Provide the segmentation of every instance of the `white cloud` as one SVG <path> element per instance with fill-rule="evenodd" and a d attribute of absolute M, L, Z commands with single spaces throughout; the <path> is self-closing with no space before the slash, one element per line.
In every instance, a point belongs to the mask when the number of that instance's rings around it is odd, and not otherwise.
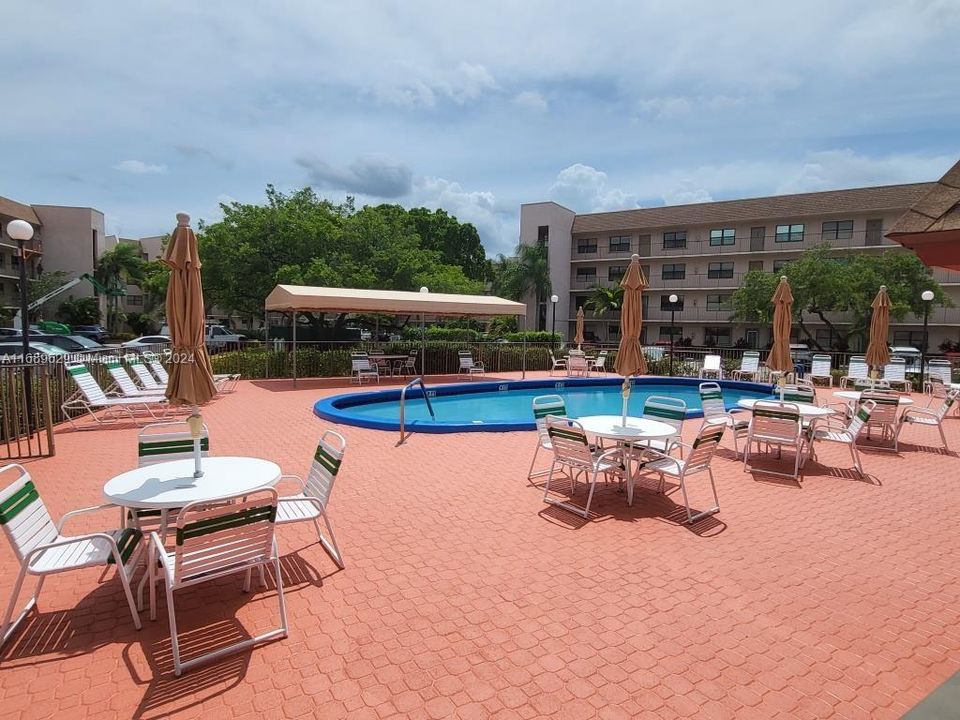
<path fill-rule="evenodd" d="M 459 183 L 438 177 L 424 177 L 417 182 L 415 186 L 412 205 L 421 205 L 431 208 L 441 208 L 453 215 L 460 221 L 472 223 L 476 227 L 488 254 L 494 255 L 498 253 L 511 254 L 518 240 L 518 205 L 512 204 L 503 208 L 498 204 L 495 194 L 490 190 L 476 191 L 465 190 Z"/>
<path fill-rule="evenodd" d="M 608 174 L 587 165 L 577 163 L 562 170 L 549 190 L 550 198 L 563 205 L 579 212 L 600 212 L 640 207 L 637 196 L 617 188 L 608 187 Z"/>
<path fill-rule="evenodd" d="M 453 71 L 430 72 L 422 69 L 411 68 L 408 72 L 395 79 L 389 76 L 377 80 L 372 90 L 375 97 L 382 103 L 412 108 L 418 106 L 433 108 L 441 97 L 461 106 L 481 98 L 484 93 L 497 89 L 497 83 L 484 65 L 460 62 Z"/>
<path fill-rule="evenodd" d="M 690 115 L 693 105 L 690 99 L 683 97 L 654 97 L 642 99 L 638 104 L 638 108 L 641 114 L 659 120 L 671 120 Z"/>
<path fill-rule="evenodd" d="M 412 172 L 406 165 L 380 156 L 371 155 L 358 158 L 345 167 L 336 167 L 318 158 L 308 155 L 300 155 L 295 160 L 297 164 L 308 170 L 309 182 L 315 186 L 365 195 L 377 198 L 396 198 L 408 195 L 412 187 Z"/>
<path fill-rule="evenodd" d="M 538 112 L 546 112 L 549 108 L 547 100 L 541 93 L 534 91 L 522 91 L 514 96 L 513 101 L 516 105 L 527 110 Z"/>
<path fill-rule="evenodd" d="M 787 179 L 779 185 L 778 191 L 783 193 L 816 191 L 830 189 L 937 180 L 951 160 L 951 156 L 925 156 L 914 154 L 894 154 L 881 157 L 872 157 L 857 153 L 848 148 L 843 148 L 810 153 L 800 168 L 789 175 Z"/>
<path fill-rule="evenodd" d="M 700 186 L 692 179 L 685 178 L 668 190 L 663 193 L 663 200 L 668 205 L 687 204 L 709 202 L 713 200 L 711 194 L 704 188 Z"/>
<path fill-rule="evenodd" d="M 139 160 L 123 160 L 113 166 L 113 169 L 133 174 L 161 174 L 166 173 L 168 167 L 164 164 L 149 164 Z"/>

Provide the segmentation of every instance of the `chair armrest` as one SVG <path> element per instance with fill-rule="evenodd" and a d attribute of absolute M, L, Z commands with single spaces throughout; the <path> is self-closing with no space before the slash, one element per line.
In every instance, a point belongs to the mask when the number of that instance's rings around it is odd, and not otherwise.
<path fill-rule="evenodd" d="M 622 450 L 619 446 L 605 451 L 599 454 L 594 456 L 595 461 L 599 461 L 619 456 L 622 457 Z"/>
<path fill-rule="evenodd" d="M 297 484 L 301 490 L 304 490 L 306 486 L 305 480 L 298 475 L 292 474 L 282 474 L 279 479 L 278 485 L 284 481 L 288 481 L 293 482 Z"/>
<path fill-rule="evenodd" d="M 901 419 L 911 415 L 921 415 L 935 417 L 939 414 L 937 411 L 925 408 L 906 408 L 901 414 Z"/>
<path fill-rule="evenodd" d="M 58 533 L 61 531 L 67 520 L 78 515 L 85 514 L 106 509 L 110 509 L 119 507 L 118 505 L 111 503 L 89 507 L 70 511 L 64 514 L 56 526 Z"/>
<path fill-rule="evenodd" d="M 150 532 L 150 564 L 153 568 L 153 563 L 157 558 L 166 571 L 172 574 L 173 568 L 170 567 L 166 551 L 164 549 L 164 543 L 156 531 Z"/>
<path fill-rule="evenodd" d="M 25 564 L 29 566 L 34 556 L 54 548 L 74 544 L 80 540 L 99 538 L 105 540 L 110 543 L 114 550 L 117 550 L 116 542 L 111 535 L 104 533 L 97 532 L 79 535 L 56 541 L 39 546 L 30 551 L 24 558 Z"/>

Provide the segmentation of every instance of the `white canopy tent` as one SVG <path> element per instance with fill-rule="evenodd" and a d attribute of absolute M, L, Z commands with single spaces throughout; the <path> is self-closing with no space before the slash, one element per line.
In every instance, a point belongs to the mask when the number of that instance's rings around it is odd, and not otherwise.
<path fill-rule="evenodd" d="M 293 316 L 293 366 L 294 382 L 297 377 L 296 363 L 297 329 L 296 317 L 298 312 L 363 313 L 379 313 L 399 315 L 442 316 L 519 316 L 525 319 L 527 308 L 525 304 L 493 296 L 401 291 L 286 285 L 277 285 L 266 298 L 265 307 L 267 312 L 290 312 Z M 425 368 L 425 333 L 422 338 L 421 376 Z M 526 343 L 524 338 L 523 373 L 525 378 Z M 265 332 L 268 339 L 267 326 Z"/>

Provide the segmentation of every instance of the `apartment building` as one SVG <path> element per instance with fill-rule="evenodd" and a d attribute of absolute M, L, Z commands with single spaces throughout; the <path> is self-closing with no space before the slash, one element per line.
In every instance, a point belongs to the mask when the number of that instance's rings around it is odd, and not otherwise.
<path fill-rule="evenodd" d="M 163 253 L 163 245 L 166 235 L 158 235 L 139 238 L 126 238 L 115 235 L 108 235 L 105 240 L 105 250 L 110 250 L 122 243 L 136 245 L 140 256 L 145 261 L 152 261 L 160 258 Z M 125 314 L 138 314 L 146 311 L 144 291 L 136 285 L 127 284 L 125 288 L 126 294 L 120 298 L 119 308 Z"/>
<path fill-rule="evenodd" d="M 15 219 L 25 220 L 34 227 L 34 236 L 28 248 L 38 253 L 27 259 L 27 280 L 34 280 L 44 272 L 63 271 L 74 277 L 84 273 L 92 273 L 104 248 L 104 213 L 92 208 L 49 205 L 27 205 L 0 196 L 0 306 L 15 311 L 19 306 L 19 259 L 16 242 L 7 237 L 6 224 Z M 70 290 L 69 297 L 94 296 L 94 287 L 82 282 Z"/>
<path fill-rule="evenodd" d="M 530 315 L 539 327 L 550 330 L 556 311 L 556 328 L 572 338 L 576 313 L 596 288 L 618 285 L 633 253 L 639 254 L 649 286 L 644 295 L 644 344 L 688 337 L 694 345 L 765 347 L 770 340 L 770 326 L 731 320 L 730 298 L 750 270 L 775 273 L 805 250 L 827 241 L 839 256 L 887 251 L 908 252 L 884 236 L 898 218 L 933 187 L 934 183 L 918 183 L 588 214 L 578 214 L 551 201 L 521 205 L 521 243 L 547 243 L 553 292 L 559 298 L 555 308 L 529 301 Z M 934 275 L 957 307 L 933 307 L 929 319 L 931 348 L 946 339 L 960 340 L 960 273 L 936 269 Z M 586 308 L 585 333 L 597 342 L 619 342 L 619 312 L 596 314 Z M 891 344 L 921 347 L 923 318 L 911 316 L 891 323 Z M 832 346 L 835 339 L 827 325 L 810 316 L 804 320 L 824 349 Z M 836 325 L 846 321 L 841 314 L 827 318 Z M 676 304 L 669 302 L 671 293 L 678 297 Z"/>

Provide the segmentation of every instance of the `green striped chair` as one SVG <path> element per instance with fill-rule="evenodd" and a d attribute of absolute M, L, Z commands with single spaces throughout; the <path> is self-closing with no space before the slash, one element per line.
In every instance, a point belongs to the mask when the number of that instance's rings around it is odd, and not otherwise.
<path fill-rule="evenodd" d="M 193 503 L 184 507 L 178 517 L 176 527 L 176 544 L 172 550 L 167 550 L 161 537 L 155 532 L 150 534 L 150 618 L 156 619 L 156 580 L 164 581 L 166 593 L 175 675 L 180 676 L 184 670 L 231 653 L 242 651 L 269 640 L 286 637 L 288 629 L 280 566 L 275 543 L 275 524 L 279 497 L 272 487 L 222 499 L 225 504 L 212 506 L 208 502 Z M 245 573 L 244 592 L 249 592 L 251 570 L 271 568 L 275 576 L 280 615 L 280 627 L 243 641 L 196 656 L 187 661 L 181 659 L 175 611 L 175 591 L 241 572 Z"/>
<path fill-rule="evenodd" d="M 738 437 L 746 437 L 749 430 L 749 421 L 745 418 L 739 418 L 727 410 L 720 385 L 714 382 L 699 383 L 699 392 L 703 413 L 704 423 L 721 424 L 732 430 L 735 453 L 739 456 Z"/>
<path fill-rule="evenodd" d="M 548 414 L 545 418 L 546 427 L 554 457 L 545 483 L 544 502 L 555 505 L 588 518 L 591 504 L 599 473 L 608 478 L 615 477 L 619 480 L 623 478 L 623 451 L 620 447 L 607 450 L 591 447 L 584 429 L 577 421 Z M 565 469 L 571 482 L 571 495 L 577 491 L 577 476 L 582 473 L 587 475 L 589 490 L 585 505 L 581 508 L 568 502 L 558 500 L 550 496 L 550 484 L 557 467 Z"/>
<path fill-rule="evenodd" d="M 62 534 L 63 527 L 69 518 L 116 506 L 107 504 L 68 512 L 55 525 L 27 470 L 17 463 L 0 468 L 0 477 L 13 479 L 0 493 L 0 525 L 21 566 L 0 629 L 0 647 L 11 637 L 20 623 L 34 607 L 46 575 L 97 566 L 115 566 L 125 594 L 135 627 L 140 630 L 141 623 L 129 584 L 143 551 L 142 533 L 134 528 L 114 530 L 70 536 Z M 14 621 L 13 614 L 26 575 L 36 576 L 38 581 L 29 601 Z"/>
<path fill-rule="evenodd" d="M 284 475 L 281 479 L 292 480 L 300 484 L 300 492 L 292 496 L 284 496 L 279 499 L 278 511 L 276 522 L 280 525 L 305 521 L 312 521 L 316 530 L 320 544 L 340 568 L 345 566 L 328 515 L 327 510 L 335 482 L 341 467 L 347 444 L 346 438 L 334 431 L 328 430 L 323 433 L 315 451 L 311 466 L 305 480 L 295 475 Z M 330 539 L 324 537 L 318 522 L 322 516 Z"/>
<path fill-rule="evenodd" d="M 80 410 L 89 414 L 99 425 L 116 420 L 119 414 L 136 421 L 145 414 L 154 419 L 159 419 L 153 410 L 163 410 L 164 415 L 168 409 L 166 398 L 162 396 L 140 396 L 132 398 L 107 396 L 86 366 L 81 363 L 67 363 L 64 368 L 77 386 L 77 390 L 62 403 L 61 409 L 65 417 L 76 430 L 81 426 L 74 425 L 73 412 Z"/>
<path fill-rule="evenodd" d="M 935 410 L 924 408 L 908 408 L 902 413 L 895 437 L 899 435 L 900 430 L 904 424 L 910 424 L 930 427 L 935 426 L 939 431 L 944 449 L 948 451 L 948 446 L 942 423 L 945 417 L 956 404 L 960 389 L 950 389 L 946 394 L 939 408 Z"/>
<path fill-rule="evenodd" d="M 717 491 L 711 467 L 711 462 L 726 429 L 726 424 L 704 422 L 692 444 L 686 446 L 688 450 L 686 460 L 654 451 L 649 452 L 639 468 L 639 472 L 653 472 L 659 476 L 660 484 L 659 491 L 663 492 L 666 476 L 675 480 L 679 486 L 683 497 L 688 524 L 707 516 L 715 514 L 720 510 Z M 690 507 L 687 489 L 687 478 L 693 475 L 706 472 L 711 486 L 714 502 L 711 507 L 698 513 L 693 513 Z"/>
<path fill-rule="evenodd" d="M 799 409 L 795 404 L 775 401 L 758 400 L 753 406 L 752 417 L 744 453 L 744 470 L 749 473 L 752 469 L 749 462 L 754 443 L 776 446 L 780 452 L 784 446 L 794 448 L 795 452 L 793 473 L 785 473 L 764 469 L 764 473 L 799 480 L 799 473 L 806 442 L 806 436 L 803 431 Z"/>
<path fill-rule="evenodd" d="M 641 447 L 651 449 L 669 455 L 674 447 L 679 447 L 682 457 L 683 449 L 679 443 L 683 428 L 683 423 L 686 417 L 687 407 L 686 403 L 681 399 L 667 396 L 649 396 L 644 403 L 642 417 L 648 419 L 665 423 L 674 427 L 676 431 L 675 435 L 662 440 L 653 440 L 643 443 Z"/>
<path fill-rule="evenodd" d="M 876 404 L 869 419 L 864 425 L 858 437 L 866 436 L 870 440 L 874 431 L 879 431 L 880 438 L 891 442 L 892 446 L 871 445 L 872 449 L 898 452 L 898 436 L 902 425 L 899 419 L 900 393 L 890 390 L 866 390 L 861 393 L 859 401 L 861 404 L 869 399 Z"/>
<path fill-rule="evenodd" d="M 120 359 L 111 357 L 106 360 L 105 366 L 114 383 L 107 391 L 117 391 L 121 396 L 128 398 L 156 397 L 164 398 L 164 392 L 155 390 L 146 390 L 139 388 L 122 365 Z"/>
<path fill-rule="evenodd" d="M 860 405 L 855 415 L 851 418 L 846 426 L 839 426 L 834 418 L 828 417 L 819 421 L 813 429 L 811 437 L 811 456 L 816 459 L 815 449 L 816 441 L 846 444 L 849 448 L 854 462 L 854 469 L 863 477 L 864 473 L 856 444 L 857 439 L 863 427 L 867 424 L 876 405 L 875 401 L 868 399 Z"/>
<path fill-rule="evenodd" d="M 536 460 L 541 449 L 552 452 L 552 446 L 546 425 L 546 417 L 550 415 L 564 417 L 568 414 L 563 396 L 557 395 L 544 395 L 535 397 L 532 402 L 533 413 L 535 420 L 538 438 L 537 446 L 528 471 L 528 480 L 546 475 L 546 470 L 534 473 Z"/>

